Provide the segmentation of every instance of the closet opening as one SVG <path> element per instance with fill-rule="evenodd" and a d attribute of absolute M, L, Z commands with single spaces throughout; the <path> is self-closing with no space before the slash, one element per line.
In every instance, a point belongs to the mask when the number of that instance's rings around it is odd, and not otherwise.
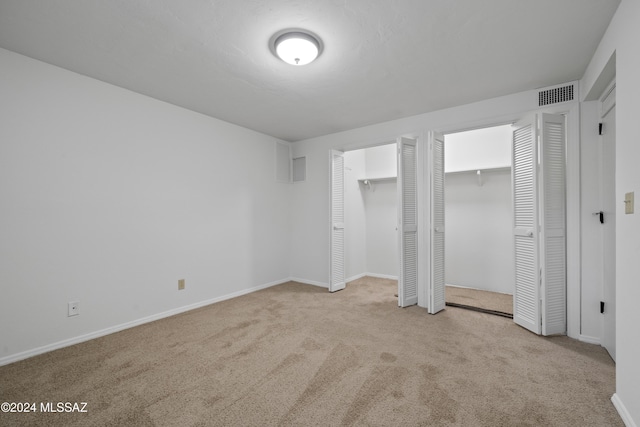
<path fill-rule="evenodd" d="M 445 258 L 445 305 L 480 311 L 513 319 L 513 303 L 515 268 L 513 241 L 512 163 L 511 154 L 512 125 L 501 125 L 444 135 L 444 166 Z"/>
<path fill-rule="evenodd" d="M 361 282 L 370 282 L 388 288 L 389 302 L 397 305 L 398 256 L 398 239 L 397 228 L 398 214 L 397 191 L 397 144 L 393 142 L 366 148 L 344 151 L 344 266 L 346 287 L 351 281 L 355 285 Z"/>
<path fill-rule="evenodd" d="M 418 154 L 425 154 L 417 137 L 402 136 L 393 141 L 369 146 L 377 148 L 362 152 L 354 162 L 347 158 L 348 169 L 345 168 L 345 151 L 330 150 L 330 176 L 329 189 L 330 199 L 329 292 L 340 291 L 346 287 L 347 278 L 355 280 L 368 274 L 378 279 L 396 282 L 397 292 L 393 298 L 401 308 L 419 304 L 419 290 L 426 291 L 426 286 L 418 281 L 427 277 L 421 270 L 428 266 L 418 258 L 425 242 L 417 230 L 424 228 L 421 206 L 424 202 L 421 194 L 424 171 L 419 162 Z M 380 184 L 396 182 L 396 198 L 392 197 L 394 186 L 390 187 L 381 203 L 385 208 L 381 215 L 383 219 L 380 227 L 372 226 L 372 215 L 360 215 L 359 226 L 351 231 L 345 229 L 349 214 L 345 215 L 345 187 L 354 189 L 354 182 L 358 182 L 359 197 L 347 199 L 356 202 L 360 211 L 364 210 L 364 202 L 368 199 L 361 191 L 365 189 L 382 194 Z M 356 251 L 357 256 L 345 261 L 347 237 L 361 249 Z M 398 256 L 382 254 L 386 267 L 375 261 L 380 255 L 379 250 L 392 250 L 395 246 Z M 349 234 L 358 233 L 366 238 L 353 240 Z M 351 184 L 345 184 L 345 172 L 351 175 Z M 367 176 L 356 178 L 363 171 Z M 395 243 L 388 237 L 396 235 Z M 384 239 L 386 243 L 378 243 L 378 239 Z M 388 272 L 394 272 L 397 267 L 397 276 Z M 353 245 L 348 251 L 353 255 Z M 384 231 L 383 238 L 377 231 Z M 395 210 L 392 199 L 396 200 Z M 350 221 L 358 217 L 352 215 Z M 396 212 L 395 221 L 392 212 Z M 441 304 L 444 308 L 444 296 Z M 397 261 L 396 268 L 392 263 Z M 376 237 L 371 236 L 375 231 Z"/>
<path fill-rule="evenodd" d="M 511 127 L 511 181 L 512 213 L 510 222 L 512 226 L 513 252 L 505 252 L 503 257 L 514 256 L 513 292 L 513 322 L 539 335 L 566 334 L 567 328 L 567 193 L 567 115 L 539 112 L 526 115 Z M 445 228 L 445 143 L 443 135 L 433 132 L 430 137 L 431 151 L 431 225 L 430 234 L 431 256 L 431 281 L 429 285 L 429 313 L 435 314 L 446 306 L 445 284 L 452 279 L 445 277 L 446 264 L 451 265 L 451 260 L 445 260 L 445 237 L 455 226 L 450 223 Z M 461 241 L 464 248 L 473 247 L 474 240 L 468 237 L 478 230 L 489 230 L 496 212 L 490 215 L 471 209 L 469 202 L 474 197 L 467 192 L 463 192 L 461 213 L 473 213 L 462 222 L 470 226 Z M 488 232 L 489 240 L 475 248 L 473 259 L 477 260 L 483 255 L 498 252 L 498 231 Z M 470 275 L 476 288 L 480 279 L 497 270 L 490 269 Z M 473 165 L 478 179 L 477 186 L 487 185 L 480 166 Z M 473 262 L 467 259 L 459 268 L 451 269 L 457 273 L 472 270 Z M 500 169 L 501 165 L 482 165 L 488 169 Z M 450 242 L 452 256 L 460 253 Z M 473 157 L 477 161 L 482 155 L 477 151 Z M 499 260 L 501 265 L 506 268 L 510 263 Z M 467 147 L 463 150 L 469 155 L 471 148 Z M 469 165 L 460 171 L 469 170 Z"/>

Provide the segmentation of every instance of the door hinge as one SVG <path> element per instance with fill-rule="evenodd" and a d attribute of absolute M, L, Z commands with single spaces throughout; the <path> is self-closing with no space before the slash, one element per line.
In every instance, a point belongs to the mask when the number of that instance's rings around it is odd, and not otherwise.
<path fill-rule="evenodd" d="M 602 135 L 603 133 L 603 123 L 601 123 L 603 122 L 599 123 L 598 127 L 599 135 Z"/>
<path fill-rule="evenodd" d="M 605 303 L 604 301 L 600 301 L 600 313 L 603 314 L 604 312 L 605 307 Z"/>

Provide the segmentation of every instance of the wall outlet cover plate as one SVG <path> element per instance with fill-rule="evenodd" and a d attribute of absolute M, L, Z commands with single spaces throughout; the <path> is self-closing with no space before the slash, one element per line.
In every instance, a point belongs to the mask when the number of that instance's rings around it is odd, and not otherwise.
<path fill-rule="evenodd" d="M 75 316 L 79 315 L 79 302 L 75 301 L 77 302 L 69 302 L 68 305 L 68 317 Z"/>

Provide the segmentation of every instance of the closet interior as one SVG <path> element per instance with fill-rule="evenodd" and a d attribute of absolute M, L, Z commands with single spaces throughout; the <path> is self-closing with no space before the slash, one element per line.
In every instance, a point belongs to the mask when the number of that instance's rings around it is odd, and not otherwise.
<path fill-rule="evenodd" d="M 514 260 L 512 214 L 511 163 L 511 125 L 500 126 L 447 134 L 445 138 L 445 273 L 447 303 L 473 306 L 512 314 L 512 297 L 514 290 Z M 397 195 L 397 146 L 392 144 L 344 152 L 345 236 L 345 276 L 347 282 L 366 276 L 398 280 Z"/>
<path fill-rule="evenodd" d="M 512 214 L 511 142 L 512 126 L 506 125 L 449 134 L 445 136 L 445 266 L 446 300 L 448 305 L 461 304 L 511 314 L 515 272 Z"/>
<path fill-rule="evenodd" d="M 369 148 L 344 152 L 345 170 L 344 181 L 345 203 L 345 276 L 348 282 L 363 276 L 370 276 L 397 280 L 398 273 L 397 226 L 397 161 L 396 144 L 394 143 Z"/>

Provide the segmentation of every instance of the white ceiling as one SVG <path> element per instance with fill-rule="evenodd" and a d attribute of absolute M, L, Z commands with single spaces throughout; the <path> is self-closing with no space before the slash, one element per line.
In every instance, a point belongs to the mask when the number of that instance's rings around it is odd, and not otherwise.
<path fill-rule="evenodd" d="M 288 141 L 295 141 L 522 91 L 580 79 L 620 0 L 33 0 L 0 0 L 0 47 Z M 315 63 L 302 67 L 290 66 L 272 56 L 267 43 L 274 32 L 291 27 L 305 28 L 321 36 L 326 48 Z"/>

